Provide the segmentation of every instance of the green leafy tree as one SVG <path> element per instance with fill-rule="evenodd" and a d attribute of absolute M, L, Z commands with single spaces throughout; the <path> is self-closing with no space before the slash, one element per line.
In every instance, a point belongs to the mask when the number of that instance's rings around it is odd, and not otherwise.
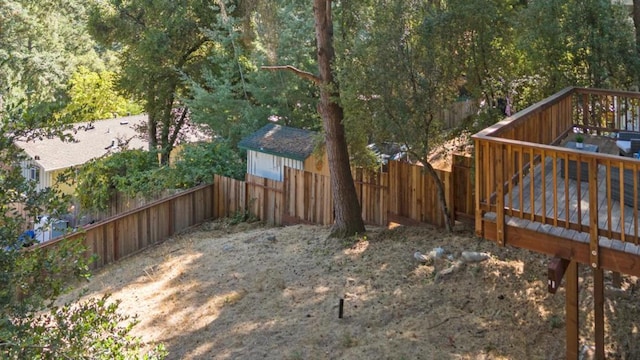
<path fill-rule="evenodd" d="M 28 106 L 44 101 L 62 100 L 65 95 L 68 78 L 78 66 L 84 65 L 93 69 L 97 69 L 104 65 L 100 55 L 95 49 L 94 44 L 87 31 L 86 24 L 86 2 L 74 0 L 5 0 L 1 3 L 0 20 L 0 62 L 0 105 L 3 97 L 7 102 L 15 102 L 22 99 Z"/>
<path fill-rule="evenodd" d="M 66 132 L 71 126 L 64 117 L 52 118 L 54 108 L 42 107 L 26 108 L 8 103 L 0 112 L 0 184 L 0 248 L 0 359 L 58 359 L 63 358 L 84 359 L 95 358 L 104 359 L 123 358 L 164 357 L 162 349 L 146 355 L 140 352 L 141 346 L 140 341 L 128 335 L 131 325 L 126 325 L 127 319 L 116 313 L 117 303 L 107 304 L 107 298 L 67 304 L 62 306 L 55 305 L 54 300 L 66 290 L 73 281 L 87 278 L 89 274 L 86 252 L 80 241 L 68 241 L 57 243 L 55 247 L 37 247 L 24 248 L 31 240 L 23 231 L 37 216 L 45 214 L 55 218 L 66 213 L 70 198 L 53 189 L 37 190 L 35 183 L 24 178 L 20 169 L 20 162 L 26 157 L 13 143 L 43 137 L 58 137 L 64 140 L 71 140 Z"/>
<path fill-rule="evenodd" d="M 161 153 L 161 164 L 167 164 L 178 133 L 182 126 L 183 117 L 173 117 L 172 112 L 185 88 L 184 75 L 197 76 L 203 68 L 203 61 L 209 48 L 213 45 L 202 29 L 216 23 L 216 15 L 219 8 L 209 1 L 203 0 L 176 1 L 170 0 L 153 1 L 137 0 L 124 2 L 117 0 L 98 2 L 91 10 L 89 25 L 92 35 L 102 44 L 108 47 L 117 46 L 121 48 L 120 59 L 119 85 L 136 99 L 143 102 L 150 121 L 147 127 L 150 150 Z"/>
<path fill-rule="evenodd" d="M 63 111 L 63 113 L 77 113 L 76 121 L 88 121 L 105 119 L 113 117 L 115 113 L 120 116 L 130 114 L 134 115 L 142 113 L 143 109 L 140 105 L 126 98 L 117 92 L 115 88 L 115 73 L 110 71 L 104 71 L 98 72 L 92 71 L 85 67 L 79 67 L 69 80 L 70 89 L 68 95 L 71 99 Z"/>
<path fill-rule="evenodd" d="M 567 86 L 578 86 L 604 88 L 625 89 L 634 84 L 638 85 L 639 62 L 635 45 L 634 27 L 630 21 L 628 12 L 623 5 L 608 1 L 598 0 L 557 2 L 557 1 L 534 1 L 521 13 L 518 30 L 520 37 L 519 47 L 523 49 L 527 55 L 527 68 L 537 70 L 541 78 L 539 86 L 542 90 L 539 98 L 547 96 Z"/>
<path fill-rule="evenodd" d="M 221 140 L 217 140 L 212 142 L 185 145 L 184 149 L 180 151 L 178 158 L 174 166 L 170 169 L 173 174 L 172 179 L 173 185 L 177 188 L 188 188 L 207 183 L 211 183 L 215 174 L 243 180 L 246 172 L 246 164 L 236 151 L 231 147 L 227 141 Z"/>
<path fill-rule="evenodd" d="M 636 50 L 640 55 L 640 0 L 633 0 L 632 3 L 632 17 L 634 26 L 636 43 Z"/>
<path fill-rule="evenodd" d="M 213 29 L 207 29 L 206 34 L 216 46 L 209 50 L 207 57 L 208 66 L 197 77 L 187 78 L 189 85 L 189 94 L 183 100 L 190 110 L 194 122 L 207 125 L 216 135 L 229 141 L 234 145 L 242 138 L 267 122 L 269 115 L 269 110 L 264 106 L 260 106 L 254 95 L 256 87 L 252 81 L 258 70 L 254 63 L 247 57 L 249 53 L 243 46 L 241 41 L 241 34 L 236 27 L 237 22 L 228 15 L 221 22 L 224 26 Z"/>
<path fill-rule="evenodd" d="M 256 24 L 256 36 L 251 58 L 254 63 L 266 65 L 294 64 L 297 69 L 311 73 L 317 70 L 317 57 L 315 52 L 316 44 L 314 23 L 311 19 L 308 3 L 290 0 L 281 0 L 276 2 L 263 1 L 257 3 L 256 13 L 253 18 Z M 285 125 L 312 130 L 322 130 L 322 122 L 317 110 L 319 91 L 318 87 L 311 81 L 302 77 L 294 76 L 290 73 L 259 71 L 254 74 L 252 79 L 255 84 L 252 92 L 260 105 L 269 109 L 271 115 L 275 115 L 278 120 Z"/>
<path fill-rule="evenodd" d="M 445 134 L 441 130 L 440 110 L 452 102 L 458 95 L 458 82 L 461 63 L 455 56 L 456 41 L 452 41 L 448 26 L 445 22 L 447 15 L 445 10 L 424 1 L 382 1 L 373 1 L 367 22 L 360 31 L 367 30 L 367 36 L 358 36 L 352 42 L 350 56 L 342 58 L 341 81 L 344 90 L 343 101 L 347 110 L 347 126 L 352 129 L 368 129 L 367 138 L 377 142 L 393 141 L 402 144 L 413 160 L 422 163 L 425 171 L 437 185 L 439 198 L 445 224 L 451 229 L 449 210 L 445 201 L 444 186 L 428 159 L 429 152 L 442 143 Z M 363 126 L 363 119 L 368 125 Z"/>
<path fill-rule="evenodd" d="M 484 100 L 489 107 L 496 107 L 498 102 L 508 97 L 511 83 L 516 78 L 523 59 L 523 54 L 518 52 L 514 45 L 514 40 L 517 35 L 513 26 L 518 16 L 519 11 L 523 8 L 523 2 L 515 0 L 504 0 L 498 1 L 486 0 L 474 1 L 454 0 L 449 2 L 432 17 L 430 22 L 439 28 L 450 32 L 451 39 L 444 39 L 448 44 L 457 46 L 453 50 L 455 55 L 454 59 L 462 60 L 460 75 L 464 75 L 464 85 L 474 98 Z"/>
<path fill-rule="evenodd" d="M 210 49 L 207 58 L 208 66 L 199 77 L 189 79 L 189 96 L 183 100 L 190 108 L 195 122 L 208 124 L 215 134 L 229 140 L 232 146 L 243 137 L 259 128 L 269 120 L 275 120 L 284 125 L 320 131 L 321 125 L 316 108 L 318 91 L 314 84 L 301 78 L 280 72 L 261 71 L 259 64 L 275 65 L 280 62 L 297 64 L 301 69 L 312 71 L 316 65 L 313 52 L 314 43 L 313 32 L 313 23 L 309 21 L 308 7 L 300 2 L 290 1 L 281 1 L 276 4 L 269 2 L 241 3 L 238 8 L 228 4 L 215 27 L 207 29 L 206 34 L 216 46 Z M 247 22 L 255 25 L 250 27 L 244 26 Z"/>

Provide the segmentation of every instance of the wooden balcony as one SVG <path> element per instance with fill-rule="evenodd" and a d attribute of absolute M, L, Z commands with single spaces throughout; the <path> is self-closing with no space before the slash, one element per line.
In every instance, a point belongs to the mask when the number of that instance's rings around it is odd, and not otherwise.
<path fill-rule="evenodd" d="M 568 88 L 474 135 L 475 158 L 476 234 L 504 245 L 511 245 L 586 264 L 595 269 L 604 269 L 636 276 L 640 276 L 640 225 L 639 221 L 640 195 L 640 160 L 618 156 L 614 138 L 619 131 L 640 131 L 640 93 L 578 88 Z M 591 152 L 568 148 L 563 145 L 577 133 L 583 133 L 589 142 L 600 144 L 600 152 Z"/>

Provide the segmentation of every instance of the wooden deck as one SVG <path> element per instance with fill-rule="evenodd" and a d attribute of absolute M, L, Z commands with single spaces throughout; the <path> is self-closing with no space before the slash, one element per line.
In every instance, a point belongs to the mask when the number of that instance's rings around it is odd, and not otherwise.
<path fill-rule="evenodd" d="M 544 162 L 544 183 L 543 179 L 543 163 L 538 164 L 533 172 L 523 177 L 522 183 L 514 186 L 513 190 L 504 195 L 504 205 L 510 209 L 506 212 L 505 222 L 507 225 L 524 228 L 533 231 L 560 237 L 588 244 L 590 240 L 589 227 L 589 182 L 563 178 L 559 175 L 561 171 L 560 161 L 556 159 L 555 174 L 554 178 L 554 161 L 548 157 Z M 639 228 L 637 213 L 631 206 L 621 206 L 620 201 L 612 201 L 610 208 L 607 201 L 606 170 L 604 166 L 598 166 L 598 228 L 607 230 L 613 233 L 624 233 L 626 242 L 604 236 L 599 236 L 599 246 L 626 252 L 631 254 L 640 255 L 640 248 L 637 236 Z M 583 224 L 583 231 L 571 229 L 567 226 L 561 226 L 544 223 L 534 220 L 540 218 L 556 220 L 567 225 L 573 223 Z M 485 218 L 490 221 L 495 221 L 496 213 L 490 212 L 485 214 Z M 540 196 L 547 196 L 545 203 L 549 204 L 543 213 Z M 554 196 L 558 199 L 556 208 L 553 200 Z M 516 213 L 522 216 L 509 216 Z M 533 202 L 530 194 L 534 193 Z M 531 219 L 524 219 L 528 214 Z"/>
<path fill-rule="evenodd" d="M 476 234 L 499 244 L 519 247 L 586 264 L 595 269 L 600 268 L 640 276 L 640 178 L 632 175 L 640 173 L 640 161 L 619 155 L 613 138 L 617 132 L 637 128 L 640 123 L 640 93 L 616 92 L 594 89 L 568 88 L 474 135 L 476 170 Z M 573 141 L 578 133 L 586 135 L 586 143 L 597 143 L 600 152 L 583 151 L 562 146 L 568 141 Z M 580 177 L 572 179 L 566 176 L 565 172 Z"/>
<path fill-rule="evenodd" d="M 590 241 L 588 229 L 590 216 L 589 211 L 589 185 L 586 178 L 579 180 L 562 177 L 562 160 L 555 160 L 556 167 L 552 158 L 548 157 L 544 161 L 535 166 L 534 172 L 523 177 L 523 181 L 504 196 L 504 204 L 508 208 L 506 224 L 586 243 Z M 607 201 L 606 168 L 598 165 L 598 229 L 604 229 L 611 234 L 620 233 L 628 242 L 624 242 L 605 236 L 598 237 L 600 246 L 640 255 L 640 249 L 638 235 L 640 226 L 637 214 L 629 204 L 621 206 L 620 201 L 611 201 L 610 208 Z M 587 137 L 587 142 L 599 146 L 600 152 L 617 156 L 618 150 L 613 140 L 604 136 L 597 137 Z M 555 219 L 567 225 L 561 226 L 535 221 L 536 218 Z M 572 223 L 582 224 L 585 228 L 575 230 L 567 226 Z M 484 215 L 488 220 L 495 221 L 495 213 L 491 212 Z M 526 214 L 531 216 L 530 220 L 521 218 Z M 543 214 L 542 204 L 548 204 Z M 562 142 L 561 146 L 573 138 L 569 138 Z M 544 202 L 539 198 L 544 194 L 546 198 Z M 558 201 L 555 207 L 554 196 Z M 519 217 L 509 216 L 518 213 Z"/>
<path fill-rule="evenodd" d="M 638 131 L 640 127 L 640 93 L 599 89 L 588 89 L 572 87 L 563 90 L 473 135 L 475 151 L 475 227 L 477 235 L 500 244 L 526 249 L 551 256 L 548 271 L 549 288 L 551 293 L 564 278 L 566 285 L 566 359 L 579 359 L 580 329 L 578 264 L 585 264 L 591 269 L 593 276 L 593 323 L 596 359 L 605 359 L 604 270 L 640 277 L 640 160 L 619 156 L 612 138 L 600 137 L 599 151 L 573 149 L 563 146 L 563 142 L 574 139 L 577 133 L 593 136 L 612 135 L 622 131 Z"/>

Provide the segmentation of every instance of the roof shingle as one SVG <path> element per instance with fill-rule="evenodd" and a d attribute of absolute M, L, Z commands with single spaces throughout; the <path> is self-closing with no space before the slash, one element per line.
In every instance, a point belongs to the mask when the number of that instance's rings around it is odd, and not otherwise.
<path fill-rule="evenodd" d="M 237 145 L 241 148 L 303 161 L 310 156 L 313 152 L 315 145 L 314 139 L 317 133 L 313 131 L 289 127 L 271 123 L 266 125 L 252 134 L 242 139 Z"/>
<path fill-rule="evenodd" d="M 64 142 L 57 138 L 30 141 L 26 142 L 19 141 L 15 144 L 21 148 L 37 163 L 46 171 L 53 171 L 83 164 L 92 159 L 100 157 L 110 152 L 110 149 L 106 149 L 114 140 L 117 146 L 118 139 L 128 141 L 128 149 L 147 149 L 148 141 L 141 139 L 136 131 L 135 126 L 147 121 L 147 114 L 132 116 L 102 120 L 92 122 L 93 128 L 89 130 L 80 129 L 72 135 L 77 142 Z M 86 126 L 89 124 L 78 124 Z"/>

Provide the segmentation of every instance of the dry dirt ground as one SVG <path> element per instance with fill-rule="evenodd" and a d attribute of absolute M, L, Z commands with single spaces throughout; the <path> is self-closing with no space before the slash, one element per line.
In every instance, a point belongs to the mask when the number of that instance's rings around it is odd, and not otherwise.
<path fill-rule="evenodd" d="M 111 292 L 113 300 L 121 300 L 120 311 L 138 318 L 140 322 L 132 331 L 149 344 L 165 343 L 170 359 L 561 359 L 565 357 L 564 288 L 554 295 L 547 293 L 546 270 L 548 258 L 522 250 L 501 247 L 477 238 L 468 229 L 449 234 L 430 227 L 370 228 L 364 237 L 347 240 L 328 239 L 329 228 L 303 225 L 269 228 L 258 223 L 231 225 L 227 219 L 204 224 L 148 250 L 103 269 L 77 291 L 86 290 L 89 297 Z M 608 273 L 605 303 L 607 358 L 640 359 L 638 285 L 637 278 L 623 277 L 623 290 L 610 288 L 611 278 Z M 441 246 L 455 261 L 463 250 L 483 252 L 492 255 L 488 261 L 464 265 L 450 275 L 440 276 L 439 272 L 451 265 L 450 260 L 441 260 L 432 265 L 419 264 L 412 256 L 416 249 L 426 252 Z M 581 337 L 586 349 L 593 339 L 591 324 L 593 302 L 590 272 L 581 266 Z M 339 300 L 344 300 L 344 317 L 339 319 Z"/>

